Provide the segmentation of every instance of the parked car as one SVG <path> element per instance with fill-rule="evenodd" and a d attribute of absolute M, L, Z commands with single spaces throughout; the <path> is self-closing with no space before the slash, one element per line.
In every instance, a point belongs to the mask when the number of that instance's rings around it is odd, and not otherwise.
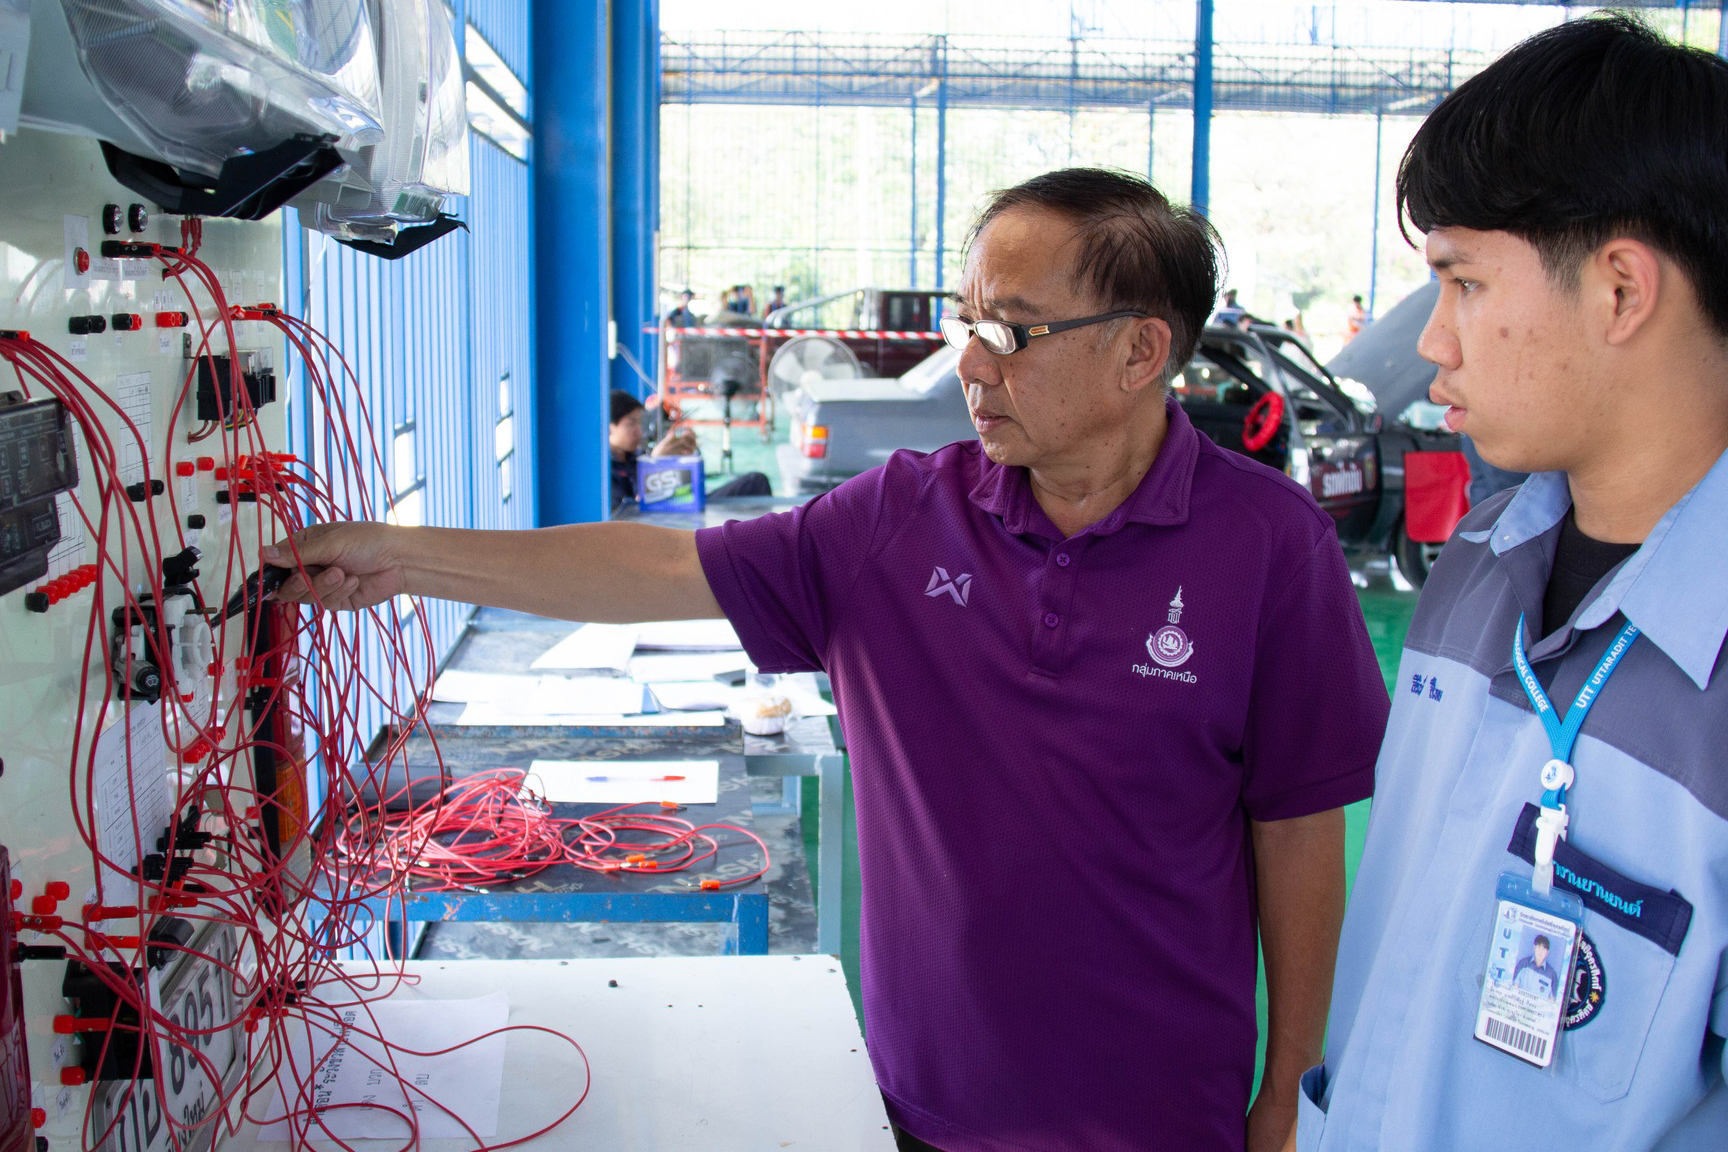
<path fill-rule="evenodd" d="M 1193 360 L 1172 380 L 1172 391 L 1198 429 L 1224 447 L 1249 455 L 1303 482 L 1337 523 L 1340 539 L 1348 546 L 1371 546 L 1381 517 L 1380 421 L 1369 396 L 1349 397 L 1295 337 L 1280 329 L 1257 325 L 1247 330 L 1217 325 L 1206 329 Z M 899 447 L 928 451 L 975 435 L 956 368 L 960 353 L 944 347 L 897 380 L 809 381 L 785 398 L 792 420 L 791 438 L 779 457 L 783 476 L 803 490 L 823 490 L 883 462 Z"/>
<path fill-rule="evenodd" d="M 758 319 L 726 313 L 710 316 L 698 327 L 667 329 L 669 387 L 687 395 L 749 395 L 760 391 L 779 392 L 808 380 L 897 377 L 924 359 L 940 340 L 935 323 L 947 294 L 938 290 L 861 288 L 790 304 Z"/>
<path fill-rule="evenodd" d="M 1444 426 L 1444 408 L 1427 399 L 1437 368 L 1418 354 L 1415 348 L 1438 295 L 1439 282 L 1431 281 L 1414 291 L 1352 340 L 1326 366 L 1330 374 L 1349 394 L 1370 396 L 1384 423 L 1380 435 L 1384 499 L 1371 536 L 1384 542 L 1408 582 L 1420 588 L 1432 562 L 1469 506 L 1470 465 L 1463 452 L 1464 439 Z"/>

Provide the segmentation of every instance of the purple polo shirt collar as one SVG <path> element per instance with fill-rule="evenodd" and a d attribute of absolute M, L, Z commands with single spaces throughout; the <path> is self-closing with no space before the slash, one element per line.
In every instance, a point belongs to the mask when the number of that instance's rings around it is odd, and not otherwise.
<path fill-rule="evenodd" d="M 1083 535 L 1103 536 L 1113 534 L 1128 520 L 1151 525 L 1178 525 L 1187 523 L 1200 435 L 1172 396 L 1165 397 L 1166 437 L 1152 466 L 1127 500 L 1103 519 L 1084 530 Z M 970 502 L 983 511 L 1000 517 L 1006 530 L 1016 535 L 1035 534 L 1058 540 L 1063 538 L 1034 499 L 1025 467 L 998 465 L 980 452 L 982 474 L 969 493 Z"/>

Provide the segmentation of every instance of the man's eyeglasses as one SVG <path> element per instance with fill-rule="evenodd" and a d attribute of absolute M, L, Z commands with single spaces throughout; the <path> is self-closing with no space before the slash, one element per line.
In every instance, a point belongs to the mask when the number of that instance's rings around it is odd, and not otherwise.
<path fill-rule="evenodd" d="M 1062 322 L 1026 325 L 997 320 L 967 321 L 953 315 L 940 318 L 939 326 L 946 343 L 955 349 L 964 350 L 970 338 L 975 335 L 987 350 L 998 355 L 1008 355 L 1025 348 L 1031 339 L 1121 318 L 1146 318 L 1145 314 L 1132 311 L 1115 311 L 1104 314 Z"/>

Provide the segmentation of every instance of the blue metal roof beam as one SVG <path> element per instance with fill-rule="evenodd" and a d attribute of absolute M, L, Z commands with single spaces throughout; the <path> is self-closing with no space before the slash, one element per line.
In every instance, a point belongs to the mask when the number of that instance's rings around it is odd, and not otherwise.
<path fill-rule="evenodd" d="M 937 37 L 835 36 L 798 32 L 663 38 L 664 102 L 769 105 L 904 106 L 937 75 L 939 48 Z M 1192 107 L 1193 43 L 1092 40 L 1059 41 L 951 36 L 947 38 L 947 97 L 950 107 L 1008 107 L 1067 111 L 1077 108 L 1143 108 L 1152 100 L 1169 109 Z M 1487 65 L 1493 54 L 1439 49 L 1365 50 L 1347 46 L 1219 45 L 1214 58 L 1214 108 L 1218 111 L 1290 111 L 1420 116 L 1461 81 Z"/>

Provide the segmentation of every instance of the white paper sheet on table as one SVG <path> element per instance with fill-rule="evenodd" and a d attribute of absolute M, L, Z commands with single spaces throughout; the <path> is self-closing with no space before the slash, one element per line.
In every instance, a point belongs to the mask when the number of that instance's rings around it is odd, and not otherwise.
<path fill-rule="evenodd" d="M 730 687 L 711 678 L 704 680 L 664 682 L 654 682 L 647 685 L 661 709 L 675 711 L 697 711 L 729 708 L 743 693 L 743 689 Z"/>
<path fill-rule="evenodd" d="M 437 701 L 464 703 L 480 700 L 496 700 L 519 694 L 539 682 L 539 676 L 475 672 L 460 670 L 449 670 L 438 675 L 433 686 L 433 699 Z"/>
<path fill-rule="evenodd" d="M 569 713 L 524 713 L 507 710 L 492 702 L 472 702 L 466 706 L 455 722 L 458 726 L 540 726 L 563 727 L 590 726 L 601 727 L 636 726 L 662 727 L 675 726 L 716 727 L 726 724 L 725 712 L 669 712 L 634 715 Z"/>
<path fill-rule="evenodd" d="M 699 681 L 651 682 L 648 686 L 661 708 L 674 711 L 719 708 L 731 709 L 734 705 L 768 694 L 782 694 L 790 700 L 797 717 L 819 717 L 837 715 L 836 708 L 817 693 L 782 682 L 770 687 L 749 686 L 731 687 L 713 680 Z"/>
<path fill-rule="evenodd" d="M 688 652 L 741 650 L 742 644 L 732 624 L 726 619 L 659 621 L 639 624 L 636 645 L 638 651 L 654 650 Z"/>
<path fill-rule="evenodd" d="M 530 766 L 527 787 L 551 802 L 621 804 L 664 801 L 685 804 L 714 804 L 718 797 L 718 761 L 534 760 Z"/>
<path fill-rule="evenodd" d="M 642 685 L 630 680 L 608 676 L 513 675 L 451 671 L 439 676 L 434 687 L 434 700 L 450 702 L 493 704 L 503 710 L 517 712 L 549 711 L 566 713 L 578 709 L 591 713 L 637 712 L 645 706 Z"/>
<path fill-rule="evenodd" d="M 381 1001 L 366 1009 L 352 1006 L 341 1010 L 342 1020 L 353 1028 L 314 1070 L 313 1064 L 338 1041 L 334 1031 L 317 1032 L 309 1045 L 305 1030 L 289 1029 L 292 1067 L 306 1084 L 307 1098 L 296 1102 L 296 1109 L 316 1108 L 327 1133 L 313 1127 L 315 1137 L 402 1139 L 406 1134 L 405 1120 L 381 1109 L 415 1110 L 421 1139 L 468 1137 L 463 1122 L 480 1138 L 497 1135 L 505 1049 L 503 1033 L 467 1044 L 463 1043 L 507 1025 L 509 1000 L 502 992 L 474 999 L 446 1001 Z M 293 1127 L 310 1124 L 309 1116 L 289 1124 L 284 1096 L 279 1094 L 270 1105 L 259 1131 L 259 1141 L 284 1142 L 294 1137 Z M 293 1071 L 280 1073 L 281 1092 L 292 1094 L 300 1090 Z M 388 1051 L 363 1032 L 375 1032 L 397 1048 Z M 411 1051 L 434 1051 L 464 1045 L 442 1055 L 418 1056 Z M 334 1105 L 376 1103 L 380 1109 L 340 1107 Z M 398 1086 L 399 1080 L 415 1086 L 411 1091 Z"/>
<path fill-rule="evenodd" d="M 583 625 L 532 662 L 532 668 L 606 669 L 624 670 L 637 644 L 637 625 L 588 623 Z"/>
<path fill-rule="evenodd" d="M 742 650 L 697 653 L 658 653 L 638 656 L 628 662 L 628 672 L 632 679 L 646 683 L 684 681 L 710 679 L 717 674 L 742 670 L 747 674 L 754 673 L 754 666 Z"/>

